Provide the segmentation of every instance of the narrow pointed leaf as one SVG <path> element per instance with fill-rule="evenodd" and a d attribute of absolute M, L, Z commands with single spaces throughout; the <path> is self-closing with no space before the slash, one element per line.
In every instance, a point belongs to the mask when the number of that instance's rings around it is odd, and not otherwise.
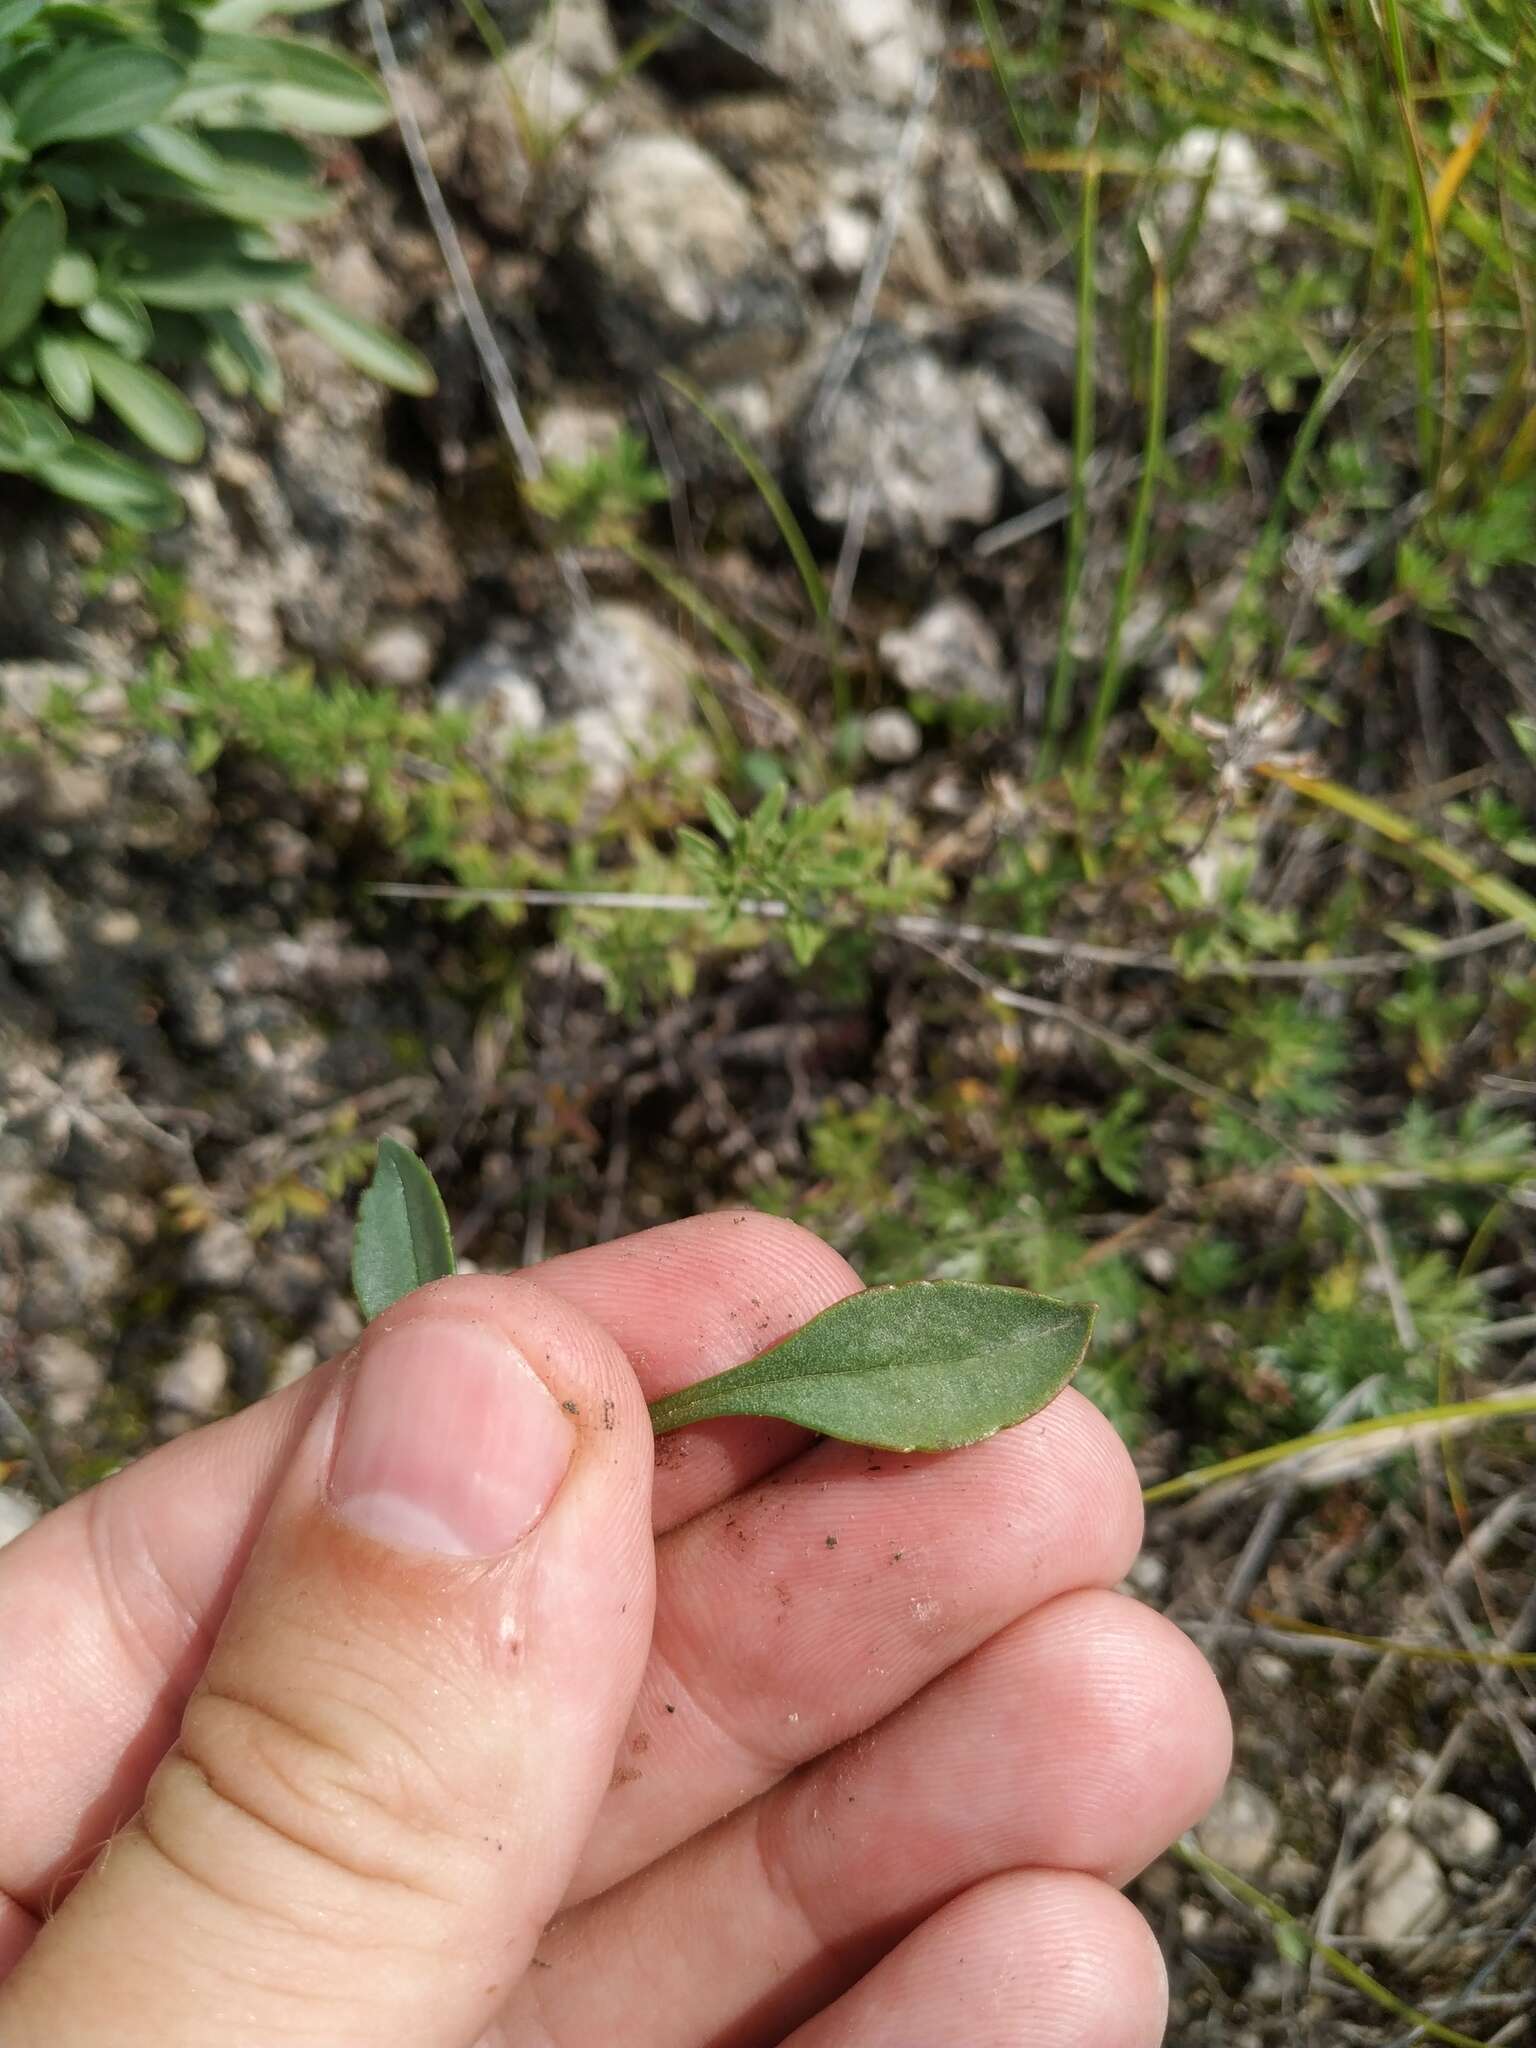
<path fill-rule="evenodd" d="M 55 192 L 44 187 L 31 195 L 0 230 L 0 349 L 7 348 L 32 326 L 45 301 L 49 279 L 65 245 L 65 216 Z"/>
<path fill-rule="evenodd" d="M 35 352 L 38 371 L 43 386 L 62 413 L 78 422 L 88 421 L 94 410 L 94 392 L 88 357 L 79 345 L 65 336 L 45 332 L 38 335 Z"/>
<path fill-rule="evenodd" d="M 352 1271 L 355 1292 L 364 1317 L 371 1320 L 416 1288 L 456 1270 L 448 1217 L 431 1174 L 412 1151 L 387 1137 L 380 1143 L 375 1178 L 361 1200 L 353 1248 Z"/>
<path fill-rule="evenodd" d="M 353 314 L 306 285 L 286 289 L 278 296 L 281 307 L 353 365 L 389 387 L 414 395 L 430 395 L 436 388 L 436 375 L 429 362 L 420 352 L 383 327 Z"/>
<path fill-rule="evenodd" d="M 18 138 L 32 151 L 66 140 L 82 140 L 118 133 L 157 116 L 177 94 L 185 76 L 184 67 L 167 53 L 142 43 L 82 41 L 71 45 L 31 77 L 13 104 Z"/>
<path fill-rule="evenodd" d="M 179 495 L 152 470 L 85 436 L 76 436 L 63 450 L 36 464 L 32 472 L 58 494 L 77 500 L 116 523 L 143 531 L 159 531 L 177 525 L 185 511 Z"/>
<path fill-rule="evenodd" d="M 204 431 L 199 415 L 163 374 L 144 364 L 130 361 L 97 343 L 82 341 L 76 345 L 85 360 L 97 393 L 127 427 L 155 453 L 177 462 L 195 462 L 204 447 Z"/>
<path fill-rule="evenodd" d="M 1096 1310 L 1005 1287 L 952 1280 L 870 1289 L 830 1308 L 754 1360 L 651 1403 L 650 1416 L 657 1435 L 696 1422 L 732 1415 L 776 1417 L 854 1443 L 901 1451 L 951 1450 L 980 1440 L 1039 1411 L 1064 1388 L 1083 1360 Z"/>

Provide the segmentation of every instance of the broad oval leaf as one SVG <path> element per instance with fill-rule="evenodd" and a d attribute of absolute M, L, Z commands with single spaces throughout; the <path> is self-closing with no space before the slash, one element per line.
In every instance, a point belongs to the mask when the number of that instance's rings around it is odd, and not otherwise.
<path fill-rule="evenodd" d="M 1096 1310 L 1006 1287 L 956 1281 L 924 1282 L 866 1290 L 828 1309 L 757 1358 L 652 1403 L 649 1412 L 657 1435 L 692 1423 L 730 1415 L 776 1417 L 852 1443 L 899 1451 L 937 1451 L 969 1445 L 1035 1414 L 1064 1388 L 1085 1356 Z"/>
<path fill-rule="evenodd" d="M 0 0 L 0 38 L 9 37 L 41 11 L 46 0 Z"/>
<path fill-rule="evenodd" d="M 42 384 L 61 412 L 69 418 L 82 423 L 89 420 L 94 410 L 94 388 L 86 349 L 66 336 L 47 332 L 39 332 L 35 350 L 37 368 Z"/>
<path fill-rule="evenodd" d="M 158 115 L 175 97 L 185 78 L 185 68 L 168 53 L 145 44 L 92 41 L 69 46 L 29 80 L 13 104 L 18 138 L 32 151 L 65 140 L 85 140 L 118 134 Z"/>
<path fill-rule="evenodd" d="M 239 396 L 247 390 L 267 409 L 276 410 L 284 394 L 280 366 L 250 322 L 232 309 L 205 313 L 200 324 L 208 339 L 204 355 L 218 377 Z"/>
<path fill-rule="evenodd" d="M 60 453 L 35 465 L 33 473 L 54 491 L 77 501 L 118 524 L 144 531 L 157 531 L 177 525 L 185 512 L 180 496 L 153 471 L 89 437 L 75 436 Z"/>
<path fill-rule="evenodd" d="M 80 318 L 88 330 L 124 356 L 136 360 L 144 355 L 154 337 L 153 325 L 141 300 L 132 292 L 116 289 L 101 293 L 81 307 Z"/>
<path fill-rule="evenodd" d="M 449 1221 L 431 1173 L 410 1149 L 387 1137 L 380 1141 L 375 1176 L 361 1200 L 353 1247 L 352 1272 L 355 1293 L 365 1319 L 372 1320 L 413 1289 L 456 1271 Z"/>
<path fill-rule="evenodd" d="M 0 232 L 0 349 L 6 349 L 31 327 L 46 300 L 49 279 L 66 243 L 65 213 L 55 192 L 45 187 L 33 193 L 15 212 Z"/>
<path fill-rule="evenodd" d="M 83 306 L 95 296 L 99 287 L 99 275 L 93 259 L 82 250 L 66 248 L 56 261 L 50 274 L 47 290 L 48 299 L 57 306 L 73 309 Z"/>
<path fill-rule="evenodd" d="M 68 447 L 71 438 L 68 429 L 51 406 L 12 390 L 0 394 L 0 469 L 29 474 L 39 474 L 44 464 Z"/>
<path fill-rule="evenodd" d="M 277 300 L 282 309 L 301 322 L 351 364 L 393 389 L 420 396 L 430 395 L 436 388 L 436 375 L 428 361 L 420 352 L 384 328 L 351 313 L 306 285 L 284 290 Z"/>
<path fill-rule="evenodd" d="M 152 452 L 177 462 L 194 462 L 203 450 L 204 432 L 201 419 L 181 393 L 157 370 L 127 359 L 94 341 L 78 343 L 98 395 Z"/>

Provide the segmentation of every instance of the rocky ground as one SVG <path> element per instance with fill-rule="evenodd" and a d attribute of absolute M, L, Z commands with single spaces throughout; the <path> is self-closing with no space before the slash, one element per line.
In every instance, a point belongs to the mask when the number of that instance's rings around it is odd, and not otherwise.
<path fill-rule="evenodd" d="M 502 1267 L 719 1201 L 767 1201 L 829 1232 L 875 1279 L 937 1269 L 1075 1287 L 1107 1302 L 1094 1387 L 1133 1438 L 1149 1482 L 1346 1411 L 1359 1381 L 1405 1407 L 1450 1371 L 1471 1391 L 1530 1381 L 1532 925 L 1483 947 L 1486 905 L 1253 775 L 1254 760 L 1290 757 L 1427 820 L 1476 872 L 1528 857 L 1456 801 L 1536 808 L 1519 721 L 1536 718 L 1531 569 L 1502 564 L 1468 591 L 1457 629 L 1398 604 L 1373 644 L 1325 639 L 1326 675 L 1256 658 L 1231 699 L 1190 715 L 1298 422 L 1242 385 L 1255 436 L 1229 476 L 1210 408 L 1238 402 L 1186 336 L 1243 303 L 1267 260 L 1302 261 L 1283 160 L 1191 121 L 1146 208 L 1171 243 L 1204 205 L 1180 287 L 1170 443 L 1188 469 L 1122 636 L 1136 689 L 1110 730 L 1098 789 L 1040 775 L 1040 730 L 1058 644 L 1077 342 L 1070 237 L 1035 197 L 971 15 L 904 0 L 722 0 L 688 25 L 638 0 L 493 5 L 501 57 L 428 0 L 391 15 L 416 122 L 549 488 L 523 492 L 398 139 L 338 149 L 325 168 L 342 197 L 317 255 L 328 291 L 426 348 L 442 380 L 432 401 L 392 399 L 296 333 L 274 333 L 290 396 L 275 416 L 198 391 L 211 440 L 180 531 L 142 554 L 37 499 L 0 508 L 0 1389 L 10 1468 L 0 1540 L 63 1490 L 305 1371 L 357 1333 L 346 1281 L 351 1199 L 383 1130 L 414 1136 L 440 1173 L 468 1259 Z M 1159 1509 L 1133 1588 L 1195 1629 L 1233 1689 L 1239 1771 L 1199 1845 L 1416 2002 L 1489 2042 L 1532 2036 L 1536 1701 L 1528 1671 L 1395 1656 L 1256 1623 L 1257 1609 L 1382 1639 L 1536 1646 L 1531 1431 L 1465 1439 L 1454 1509 L 1432 1452 Z M 786 765 L 808 793 L 849 790 L 863 919 L 801 972 L 770 924 L 517 910 L 463 918 L 375 891 L 393 881 L 687 891 L 675 830 L 723 783 L 742 807 Z M 1140 1883 L 1176 1980 L 1175 2043 L 1398 2043 L 1411 2035 L 1227 1896 L 1169 1861 Z M 1096 500 L 1114 516 L 1087 554 L 1071 644 L 1089 673 L 1105 654 L 1144 401 L 1130 237 L 1102 243 Z M 1405 485 L 1371 512 L 1316 517 L 1274 578 L 1283 652 L 1308 639 L 1323 598 L 1400 535 Z M 1231 985 L 1199 974 L 1239 955 L 1374 954 L 1405 927 L 1442 954 L 1422 970 Z M 1024 1009 L 998 1008 L 885 914 L 1016 927 L 1041 949 L 985 957 Z M 734 438 L 786 494 L 831 596 L 821 623 Z M 1310 1183 L 1344 1163 L 1365 1190 L 1343 1225 Z M 1211 1091 L 1291 1149 L 1233 1138 Z M 622 54 L 666 21 L 667 39 L 633 71 Z M 727 436 L 664 373 L 682 373 Z"/>

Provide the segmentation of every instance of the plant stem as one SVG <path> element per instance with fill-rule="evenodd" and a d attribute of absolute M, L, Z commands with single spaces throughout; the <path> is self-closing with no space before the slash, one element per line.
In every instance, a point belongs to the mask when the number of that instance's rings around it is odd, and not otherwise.
<path fill-rule="evenodd" d="M 1310 1949 L 1335 1973 L 1383 2009 L 1419 2028 L 1427 2038 L 1454 2048 L 1486 2048 L 1474 2038 L 1443 2026 L 1389 1991 L 1359 1965 L 1330 1945 L 1314 1938 L 1307 1926 L 1266 1894 L 1203 1853 L 1186 1839 L 1174 1845 L 1171 1852 L 1190 1868 Z"/>
<path fill-rule="evenodd" d="M 1084 757 L 1091 766 L 1096 759 L 1105 726 L 1115 706 L 1123 676 L 1122 642 L 1124 626 L 1143 567 L 1165 437 L 1167 405 L 1169 352 L 1169 289 L 1160 249 L 1149 245 L 1152 279 L 1151 335 L 1152 351 L 1143 464 L 1122 573 L 1117 588 L 1105 661 L 1085 740 Z"/>
<path fill-rule="evenodd" d="M 1054 762 L 1068 714 L 1073 674 L 1071 640 L 1086 545 L 1088 502 L 1088 470 L 1095 430 L 1095 263 L 1100 169 L 1096 158 L 1090 157 L 1084 171 L 1079 229 L 1076 351 L 1075 355 L 1072 499 L 1068 530 L 1060 638 L 1049 697 L 1039 767 L 1042 777 Z"/>

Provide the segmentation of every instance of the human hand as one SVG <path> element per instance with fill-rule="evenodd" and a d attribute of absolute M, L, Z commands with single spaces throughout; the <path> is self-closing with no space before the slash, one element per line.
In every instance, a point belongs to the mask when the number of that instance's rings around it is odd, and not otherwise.
<path fill-rule="evenodd" d="M 173 1443 L 52 1515 L 1 1553 L 0 2039 L 10 2048 L 471 2048 L 939 2048 L 1149 2048 L 1163 2032 L 1163 1970 L 1148 1929 L 1115 1889 L 1205 1809 L 1228 1766 L 1227 1715 L 1204 1661 L 1168 1622 L 1112 1592 L 1140 1542 L 1140 1504 L 1131 1464 L 1104 1419 L 1075 1393 L 972 1450 L 928 1457 L 864 1451 L 773 1423 L 717 1422 L 653 1446 L 645 1399 L 748 1357 L 858 1285 L 840 1258 L 793 1226 L 744 1214 L 707 1216 L 555 1260 L 524 1277 L 448 1279 L 411 1296 L 369 1328 L 356 1353 L 225 1422 Z"/>

